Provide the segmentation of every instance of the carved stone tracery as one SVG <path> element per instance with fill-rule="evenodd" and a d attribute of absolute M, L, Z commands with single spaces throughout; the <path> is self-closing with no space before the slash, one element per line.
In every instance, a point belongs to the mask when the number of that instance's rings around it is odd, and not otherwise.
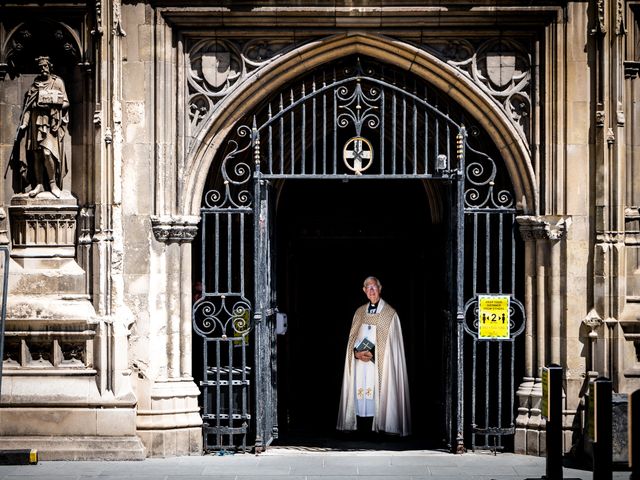
<path fill-rule="evenodd" d="M 431 40 L 420 47 L 443 60 L 469 77 L 477 86 L 494 99 L 509 117 L 520 134 L 528 143 L 531 139 L 531 128 L 530 119 L 532 111 L 531 57 L 528 46 L 514 40 L 501 37 L 476 41 L 453 39 Z M 188 48 L 187 60 L 188 106 L 188 121 L 193 139 L 212 116 L 223 99 L 240 83 L 273 60 L 287 51 L 299 46 L 293 39 L 253 39 L 242 43 L 226 39 L 217 38 L 194 41 Z"/>
<path fill-rule="evenodd" d="M 48 369 L 59 368 L 79 368 L 84 369 L 93 367 L 88 347 L 92 342 L 95 335 L 95 331 L 76 332 L 60 331 L 42 332 L 8 331 L 6 341 L 6 348 L 4 352 L 3 366 L 12 370 L 28 368 L 44 368 Z M 80 338 L 68 339 L 69 335 Z"/>
<path fill-rule="evenodd" d="M 188 101 L 189 107 L 188 112 L 190 125 L 192 134 L 196 133 L 199 129 L 212 114 L 223 99 L 232 91 L 234 87 L 255 71 L 290 48 L 294 46 L 293 40 L 273 39 L 269 40 L 257 39 L 250 40 L 243 43 L 224 39 L 207 39 L 197 41 L 188 48 L 187 63 Z"/>
<path fill-rule="evenodd" d="M 496 101 L 509 117 L 523 138 L 530 142 L 531 136 L 531 129 L 530 120 L 532 104 L 531 67 L 532 59 L 528 48 L 519 42 L 511 39 L 501 38 L 475 42 L 463 39 L 450 39 L 432 40 L 422 47 L 434 54 L 465 74 L 479 87 Z"/>

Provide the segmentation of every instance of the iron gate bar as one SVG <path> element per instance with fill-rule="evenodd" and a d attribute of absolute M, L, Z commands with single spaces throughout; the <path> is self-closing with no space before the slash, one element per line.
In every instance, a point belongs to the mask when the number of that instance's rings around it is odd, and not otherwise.
<path fill-rule="evenodd" d="M 465 157 L 466 131 L 463 130 L 459 135 L 457 148 L 459 148 L 457 157 L 458 163 L 459 181 L 454 183 L 455 201 L 455 217 L 457 258 L 456 263 L 456 284 L 455 288 L 456 294 L 455 302 L 456 316 L 456 340 L 455 353 L 457 361 L 455 372 L 457 379 L 457 396 L 456 431 L 452 433 L 452 438 L 455 438 L 455 451 L 461 454 L 464 450 L 464 381 L 463 377 L 464 367 L 464 313 L 462 309 L 464 302 L 464 261 L 465 249 L 464 240 L 465 230 L 464 207 L 465 190 L 464 185 L 466 168 L 465 163 Z"/>
<path fill-rule="evenodd" d="M 409 174 L 405 175 L 401 174 L 392 175 L 394 174 L 381 175 L 377 174 L 373 175 L 369 175 L 363 174 L 358 176 L 345 174 L 329 174 L 325 175 L 314 175 L 313 179 L 320 180 L 355 181 L 370 180 L 444 180 L 455 180 L 456 176 L 449 174 L 443 174 L 435 177 L 433 174 Z M 261 174 L 261 178 L 268 180 L 285 179 L 300 179 L 300 174 L 266 174 Z"/>

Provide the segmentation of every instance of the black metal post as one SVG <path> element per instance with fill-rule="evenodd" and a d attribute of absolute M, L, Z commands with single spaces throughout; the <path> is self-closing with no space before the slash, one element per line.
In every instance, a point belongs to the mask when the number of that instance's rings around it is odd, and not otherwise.
<path fill-rule="evenodd" d="M 629 466 L 631 470 L 630 480 L 640 480 L 640 390 L 637 390 L 629 395 L 629 400 L 628 404 L 629 408 L 628 419 L 628 454 Z"/>
<path fill-rule="evenodd" d="M 465 128 L 461 127 L 457 140 L 458 177 L 455 189 L 456 195 L 456 243 L 457 247 L 456 272 L 456 347 L 455 345 L 457 363 L 456 367 L 457 381 L 457 390 L 456 395 L 457 401 L 455 443 L 455 453 L 465 453 L 464 438 L 464 379 L 463 375 L 464 369 L 464 226 L 464 202 L 465 176 L 465 142 L 466 132 Z"/>
<path fill-rule="evenodd" d="M 593 418 L 595 428 L 593 442 L 593 480 L 612 480 L 612 382 L 608 379 L 604 377 L 599 377 L 594 383 L 594 391 L 595 395 L 593 404 L 595 409 Z"/>
<path fill-rule="evenodd" d="M 0 402 L 1 404 L 2 381 L 2 369 L 4 358 L 4 342 L 6 310 L 8 291 L 8 281 L 9 259 L 9 249 L 5 246 L 0 247 L 0 252 L 2 255 L 2 267 L 3 265 L 2 277 L 3 285 L 2 283 L 0 320 Z"/>
<path fill-rule="evenodd" d="M 546 413 L 546 480 L 562 480 L 563 476 L 563 450 L 562 427 L 563 422 L 562 405 L 562 385 L 563 369 L 559 365 L 551 364 L 546 369 L 546 392 L 543 384 L 543 394 L 546 394 L 546 412 L 542 411 L 544 416 Z"/>

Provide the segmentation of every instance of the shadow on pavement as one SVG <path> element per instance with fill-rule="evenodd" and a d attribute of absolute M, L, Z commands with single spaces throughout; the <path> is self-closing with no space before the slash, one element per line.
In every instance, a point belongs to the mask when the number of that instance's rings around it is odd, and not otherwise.
<path fill-rule="evenodd" d="M 315 435 L 307 433 L 289 433 L 282 438 L 274 441 L 272 447 L 280 447 L 293 449 L 327 451 L 331 450 L 340 451 L 378 450 L 401 451 L 424 450 L 439 450 L 446 452 L 447 450 L 435 447 L 412 436 L 402 437 L 376 433 L 343 433 L 337 432 L 333 434 Z"/>

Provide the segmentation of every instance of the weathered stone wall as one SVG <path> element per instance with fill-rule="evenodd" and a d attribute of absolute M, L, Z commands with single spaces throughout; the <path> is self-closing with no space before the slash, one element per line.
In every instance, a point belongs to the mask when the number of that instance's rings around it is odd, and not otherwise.
<path fill-rule="evenodd" d="M 191 362 L 191 242 L 196 234 L 205 180 L 216 153 L 234 123 L 285 84 L 318 65 L 347 54 L 362 54 L 407 70 L 447 92 L 487 130 L 503 156 L 518 196 L 519 226 L 525 242 L 525 376 L 518 389 L 516 452 L 544 454 L 544 423 L 540 410 L 540 367 L 553 362 L 565 366 L 566 451 L 581 436 L 584 395 L 588 381 L 600 374 L 612 378 L 616 392 L 628 393 L 640 386 L 638 249 L 639 213 L 637 167 L 640 138 L 637 127 L 639 82 L 633 62 L 640 61 L 637 3 L 605 0 L 594 2 L 475 2 L 472 10 L 457 2 L 416 2 L 415 6 L 345 2 L 326 8 L 322 2 L 244 2 L 241 9 L 232 2 L 100 2 L 94 7 L 39 4 L 0 7 L 1 38 L 10 38 L 0 55 L 0 149 L 3 169 L 8 163 L 21 114 L 23 95 L 37 76 L 27 57 L 46 53 L 55 57 L 71 100 L 68 151 L 70 170 L 63 182 L 64 202 L 39 196 L 25 208 L 10 174 L 2 185 L 3 212 L 0 216 L 0 244 L 13 244 L 0 424 L 1 444 L 33 446 L 36 438 L 52 458 L 98 458 L 103 444 L 111 456 L 198 454 L 202 449 L 201 424 Z M 35 218 L 35 229 L 47 230 L 46 222 L 69 220 L 62 210 L 73 207 L 76 231 L 62 241 L 40 241 L 28 236 L 28 219 Z M 509 79 L 488 66 L 486 60 L 498 44 L 514 57 L 512 96 L 503 94 Z M 208 74 L 197 60 L 208 54 L 229 64 Z M 19 32 L 43 26 L 35 44 Z M 24 426 L 10 420 L 27 415 L 35 420 Z M 42 436 L 59 436 L 57 448 Z M 57 205 L 56 215 L 39 207 Z M 209 74 L 209 88 L 201 78 Z"/>

